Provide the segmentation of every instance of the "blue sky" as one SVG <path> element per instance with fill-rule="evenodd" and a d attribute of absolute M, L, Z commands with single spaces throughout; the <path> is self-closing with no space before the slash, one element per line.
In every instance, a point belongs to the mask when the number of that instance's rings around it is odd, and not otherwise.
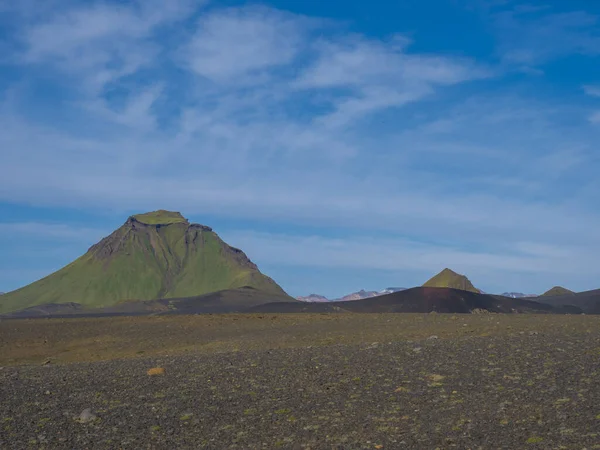
<path fill-rule="evenodd" d="M 600 287 L 600 176 L 600 3 L 587 1 L 350 1 L 282 0 L 260 3 L 177 0 L 72 1 L 68 0 L 0 0 L 0 292 L 15 289 L 62 267 L 124 222 L 129 214 L 162 208 L 181 211 L 190 220 L 212 226 L 227 242 L 242 249 L 293 296 L 316 292 L 336 297 L 354 290 L 418 285 L 445 266 L 468 275 L 477 287 L 489 292 L 512 290 L 537 293 L 559 283 L 576 291 Z"/>

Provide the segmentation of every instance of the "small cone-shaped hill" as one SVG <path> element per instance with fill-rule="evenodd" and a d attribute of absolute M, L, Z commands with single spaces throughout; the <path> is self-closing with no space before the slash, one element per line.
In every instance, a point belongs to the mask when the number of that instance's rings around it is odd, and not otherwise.
<path fill-rule="evenodd" d="M 542 296 L 558 296 L 569 295 L 573 295 L 576 293 L 575 292 L 560 286 L 556 286 L 545 292 Z"/>
<path fill-rule="evenodd" d="M 473 285 L 467 277 L 459 274 L 445 267 L 445 269 L 422 285 L 425 287 L 450 288 L 479 293 L 481 291 L 476 288 Z"/>
<path fill-rule="evenodd" d="M 0 303 L 0 312 L 7 312 L 48 303 L 78 303 L 88 307 L 102 307 L 114 305 L 124 300 L 148 300 L 162 298 L 177 298 L 195 296 L 227 289 L 233 289 L 247 286 L 269 293 L 287 297 L 284 291 L 270 278 L 262 274 L 243 252 L 228 245 L 209 227 L 191 223 L 179 213 L 163 210 L 129 217 L 125 224 L 93 246 L 84 255 L 58 271 L 38 281 L 15 291 L 3 294 Z"/>

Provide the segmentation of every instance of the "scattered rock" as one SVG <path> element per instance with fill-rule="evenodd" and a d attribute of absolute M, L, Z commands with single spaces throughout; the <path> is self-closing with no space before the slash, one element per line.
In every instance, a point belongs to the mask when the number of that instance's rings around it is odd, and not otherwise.
<path fill-rule="evenodd" d="M 51 362 L 51 360 L 49 359 L 47 359 L 40 365 L 44 366 L 49 365 Z"/>
<path fill-rule="evenodd" d="M 147 375 L 152 376 L 161 376 L 165 374 L 165 369 L 161 367 L 154 367 L 156 368 L 152 368 L 147 371 Z"/>
<path fill-rule="evenodd" d="M 442 375 L 436 374 L 432 374 L 427 377 L 432 381 L 437 382 L 444 380 L 446 377 Z"/>
<path fill-rule="evenodd" d="M 97 415 L 93 412 L 91 408 L 85 408 L 76 420 L 81 423 L 89 423 L 94 421 L 97 419 Z"/>
<path fill-rule="evenodd" d="M 530 331 L 529 334 L 531 336 L 540 334 L 536 331 Z"/>
<path fill-rule="evenodd" d="M 421 347 L 415 347 L 414 349 L 413 347 L 413 352 L 418 353 L 419 353 L 423 350 L 422 349 Z"/>
<path fill-rule="evenodd" d="M 437 335 L 432 335 L 428 337 L 427 340 L 435 340 L 439 339 Z"/>

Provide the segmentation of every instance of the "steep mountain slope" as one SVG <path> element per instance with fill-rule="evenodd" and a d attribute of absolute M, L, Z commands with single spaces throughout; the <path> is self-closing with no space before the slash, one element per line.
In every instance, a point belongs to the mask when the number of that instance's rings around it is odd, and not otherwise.
<path fill-rule="evenodd" d="M 573 295 L 576 293 L 572 291 L 560 286 L 555 286 L 540 296 L 558 296 L 569 295 Z"/>
<path fill-rule="evenodd" d="M 481 292 L 477 289 L 476 289 L 467 277 L 459 274 L 447 268 L 445 269 L 425 283 L 424 283 L 423 287 L 428 287 L 447 288 L 456 289 L 478 293 Z"/>
<path fill-rule="evenodd" d="M 249 286 L 265 292 L 286 296 L 285 292 L 270 278 L 262 274 L 241 250 L 229 246 L 209 227 L 190 223 L 179 213 L 161 210 L 154 212 L 132 216 L 120 228 L 90 248 L 87 253 L 65 267 L 43 279 L 15 291 L 4 294 L 0 301 L 0 312 L 7 312 L 48 303 L 76 303 L 89 307 L 105 307 L 114 305 L 123 300 L 145 300 L 196 296 L 212 292 Z"/>

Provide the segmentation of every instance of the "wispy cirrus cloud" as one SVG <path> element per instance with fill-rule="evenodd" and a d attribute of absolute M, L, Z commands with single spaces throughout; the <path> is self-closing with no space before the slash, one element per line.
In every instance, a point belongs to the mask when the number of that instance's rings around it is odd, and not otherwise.
<path fill-rule="evenodd" d="M 596 97 L 600 97 L 600 85 L 585 85 L 583 88 L 585 93 L 590 96 Z"/>
<path fill-rule="evenodd" d="M 310 29 L 317 25 L 317 21 L 265 7 L 249 7 L 247 8 L 231 8 L 201 16 L 190 41 L 184 48 L 182 55 L 183 62 L 195 73 L 217 84 L 227 84 L 242 87 L 249 83 L 264 83 L 270 80 L 269 71 L 289 65 L 304 48 Z"/>
<path fill-rule="evenodd" d="M 267 261 L 272 266 L 286 266 L 294 268 L 317 267 L 323 270 L 343 268 L 351 272 L 370 271 L 374 270 L 389 274 L 396 274 L 397 279 L 418 286 L 429 278 L 434 270 L 450 267 L 459 272 L 467 274 L 478 287 L 491 292 L 503 292 L 508 285 L 541 293 L 549 288 L 546 280 L 560 278 L 580 281 L 595 275 L 594 261 L 596 257 L 593 250 L 586 246 L 556 245 L 542 245 L 530 242 L 516 242 L 514 246 L 497 243 L 492 247 L 468 250 L 443 242 L 425 242 L 403 239 L 365 235 L 336 238 L 313 235 L 295 235 L 233 231 L 226 234 L 227 239 L 246 250 L 248 254 L 260 261 Z M 493 279 L 487 275 L 491 272 L 503 275 Z M 574 263 L 565 268 L 565 259 Z M 344 290 L 333 294 L 343 294 Z"/>
<path fill-rule="evenodd" d="M 31 13 L 25 15 L 23 27 L 19 29 L 17 37 L 25 51 L 19 58 L 25 63 L 55 67 L 67 73 L 78 77 L 85 87 L 95 90 L 101 89 L 107 84 L 134 73 L 144 67 L 153 64 L 159 56 L 160 47 L 152 41 L 154 34 L 161 27 L 175 23 L 185 18 L 204 2 L 191 0 L 176 0 L 168 2 L 157 0 L 140 2 L 92 2 L 87 4 L 71 3 L 57 3 L 56 8 L 50 11 L 44 16 Z"/>
<path fill-rule="evenodd" d="M 344 126 L 359 118 L 383 109 L 402 106 L 408 103 L 416 101 L 432 93 L 437 86 L 446 86 L 490 76 L 492 71 L 470 60 L 427 55 L 412 54 L 406 51 L 411 41 L 397 34 L 386 42 L 366 39 L 360 36 L 353 36 L 337 41 L 320 40 L 314 44 L 318 57 L 314 64 L 310 65 L 296 82 L 296 86 L 301 89 L 341 89 L 345 91 L 344 95 L 331 99 L 331 113 L 318 118 L 319 122 L 327 126 Z"/>
<path fill-rule="evenodd" d="M 108 230 L 78 226 L 70 224 L 60 223 L 26 222 L 5 222 L 0 224 L 0 233 L 14 237 L 16 236 L 35 237 L 41 239 L 53 239 L 71 241 L 75 240 L 77 241 L 81 240 L 88 241 L 101 238 L 109 234 Z"/>
<path fill-rule="evenodd" d="M 505 63 L 520 65 L 527 67 L 533 67 L 554 59 L 572 54 L 595 55 L 600 54 L 600 35 L 598 31 L 599 17 L 584 10 L 563 12 L 555 12 L 551 7 L 541 8 L 522 8 L 501 6 L 499 11 L 495 12 L 492 17 L 500 40 L 499 50 Z"/>

